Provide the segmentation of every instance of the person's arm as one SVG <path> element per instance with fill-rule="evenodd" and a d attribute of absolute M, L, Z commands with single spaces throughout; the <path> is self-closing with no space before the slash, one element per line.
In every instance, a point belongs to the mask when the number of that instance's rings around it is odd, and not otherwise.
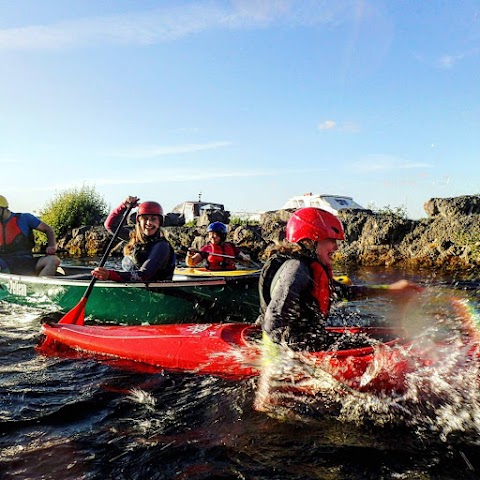
<path fill-rule="evenodd" d="M 251 256 L 241 251 L 239 251 L 239 253 L 235 256 L 238 258 L 242 261 L 251 261 Z"/>
<path fill-rule="evenodd" d="M 393 283 L 385 285 L 375 285 L 367 286 L 367 294 L 371 296 L 382 296 L 386 295 L 391 296 L 409 296 L 412 294 L 419 293 L 425 290 L 423 287 L 415 283 L 405 279 L 401 279 Z"/>
<path fill-rule="evenodd" d="M 203 246 L 200 250 L 193 249 L 189 249 L 187 253 L 186 261 L 186 265 L 190 267 L 194 267 L 200 263 L 207 258 L 211 250 L 211 246 L 208 242 L 207 244 Z"/>
<path fill-rule="evenodd" d="M 252 260 L 251 259 L 250 255 L 246 254 L 243 252 L 242 252 L 240 248 L 235 245 L 231 244 L 233 248 L 234 254 L 234 255 L 239 261 L 244 262 L 249 262 Z"/>
<path fill-rule="evenodd" d="M 298 260 L 288 260 L 282 266 L 275 277 L 271 291 L 271 298 L 264 315 L 262 328 L 274 342 L 280 343 L 287 327 L 299 320 L 301 308 L 300 303 L 303 291 L 308 291 L 311 286 L 311 279 L 310 272 L 306 265 Z"/>
<path fill-rule="evenodd" d="M 35 228 L 38 230 L 46 234 L 47 238 L 48 244 L 46 248 L 46 254 L 49 255 L 53 255 L 55 254 L 57 250 L 56 239 L 55 233 L 52 227 L 51 227 L 47 224 L 43 222 L 39 222 L 41 223 Z"/>
<path fill-rule="evenodd" d="M 194 267 L 200 263 L 204 260 L 204 258 L 200 252 L 196 252 L 191 250 L 188 250 L 187 255 L 185 260 L 188 267 Z"/>
<path fill-rule="evenodd" d="M 237 257 L 239 261 L 242 265 L 248 266 L 252 266 L 257 268 L 261 268 L 261 266 L 256 262 L 251 259 L 250 255 L 240 251 Z"/>
<path fill-rule="evenodd" d="M 235 258 L 243 265 L 252 265 L 256 267 L 260 267 L 256 262 L 252 261 L 251 256 L 241 251 L 241 249 L 229 241 L 228 243 L 232 246 Z"/>
<path fill-rule="evenodd" d="M 112 236 L 121 221 L 126 210 L 131 204 L 133 208 L 138 205 L 139 198 L 134 196 L 128 196 L 121 204 L 111 211 L 104 223 L 105 228 Z M 118 236 L 123 240 L 128 241 L 130 237 L 130 233 L 131 229 L 127 226 L 123 226 L 120 231 Z"/>
<path fill-rule="evenodd" d="M 417 284 L 404 279 L 402 279 L 391 284 L 379 285 L 345 285 L 335 282 L 335 290 L 338 296 L 347 300 L 360 299 L 375 296 L 409 296 L 413 294 L 422 292 L 424 288 Z"/>

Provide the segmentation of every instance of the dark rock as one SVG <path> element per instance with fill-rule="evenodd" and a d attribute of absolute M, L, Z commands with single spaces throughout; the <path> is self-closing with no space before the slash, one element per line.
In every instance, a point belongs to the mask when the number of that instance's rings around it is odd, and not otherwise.
<path fill-rule="evenodd" d="M 464 270 L 475 271 L 480 268 L 480 196 L 463 196 L 449 199 L 431 199 L 424 205 L 431 218 L 419 220 L 411 220 L 392 213 L 376 213 L 367 210 L 341 211 L 339 217 L 345 228 L 346 242 L 340 242 L 336 258 L 339 266 L 395 266 L 403 268 L 422 269 Z M 280 210 L 263 213 L 258 225 L 229 225 L 229 239 L 255 260 L 265 260 L 264 253 L 267 248 L 282 241 L 285 237 L 285 227 L 294 210 Z M 229 222 L 229 214 L 218 216 L 218 211 L 207 211 L 202 216 L 196 227 L 177 226 L 167 222 L 163 232 L 174 248 L 181 262 L 189 247 L 200 248 L 206 243 L 206 226 L 213 221 Z M 103 227 L 83 227 L 73 231 L 57 243 L 72 255 L 84 256 L 101 254 L 110 239 Z M 121 256 L 124 242 L 113 252 Z"/>
<path fill-rule="evenodd" d="M 460 215 L 465 215 L 480 214 L 480 196 L 476 195 L 467 195 L 469 196 L 464 196 L 449 198 L 432 198 L 424 204 L 424 211 L 431 217 L 441 216 L 446 217 L 452 217 Z"/>
<path fill-rule="evenodd" d="M 65 237 L 59 240 L 58 245 L 60 249 L 68 252 L 70 256 L 78 257 L 87 256 L 93 256 L 101 254 L 108 242 L 110 237 L 106 230 L 103 226 L 85 226 L 73 229 L 72 231 L 67 233 Z"/>
<path fill-rule="evenodd" d="M 185 224 L 185 217 L 183 214 L 175 213 L 168 213 L 164 218 L 164 226 L 181 226 Z"/>
<path fill-rule="evenodd" d="M 200 227 L 207 227 L 211 223 L 219 221 L 223 223 L 228 224 L 230 220 L 230 212 L 216 209 L 202 209 L 202 212 L 196 223 Z"/>

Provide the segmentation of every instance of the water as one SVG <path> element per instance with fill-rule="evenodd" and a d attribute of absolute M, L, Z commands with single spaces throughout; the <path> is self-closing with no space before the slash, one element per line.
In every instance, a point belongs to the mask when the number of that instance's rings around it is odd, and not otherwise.
<path fill-rule="evenodd" d="M 280 479 L 292 480 L 325 479 L 480 479 L 480 396 L 477 392 L 478 370 L 474 361 L 466 365 L 457 345 L 429 351 L 437 360 L 434 368 L 420 367 L 408 381 L 408 390 L 396 395 L 376 395 L 345 390 L 327 375 L 310 379 L 311 386 L 318 389 L 318 404 L 297 404 L 294 415 L 274 418 L 252 409 L 258 380 L 230 381 L 214 377 L 153 371 L 135 371 L 113 360 L 100 362 L 85 357 L 71 358 L 44 357 L 36 351 L 42 311 L 0 302 L 0 479 L 13 479 Z M 343 317 L 353 322 L 397 321 L 406 312 L 413 335 L 427 330 L 432 316 L 446 336 L 451 335 L 456 319 L 450 305 L 444 305 L 449 292 L 433 286 L 416 307 L 394 308 L 382 299 L 344 307 Z M 477 291 L 454 291 L 456 295 L 476 303 Z M 426 350 L 430 339 L 428 335 L 421 334 L 418 340 Z M 372 273 L 356 273 L 371 281 Z"/>

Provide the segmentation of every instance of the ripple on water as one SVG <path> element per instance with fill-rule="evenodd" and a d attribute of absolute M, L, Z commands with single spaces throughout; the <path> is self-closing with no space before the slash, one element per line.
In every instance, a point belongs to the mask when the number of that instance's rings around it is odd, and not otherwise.
<path fill-rule="evenodd" d="M 0 470 L 7 480 L 33 478 L 58 479 L 182 479 L 233 478 L 299 480 L 326 478 L 334 480 L 376 478 L 423 479 L 473 479 L 480 468 L 475 442 L 478 437 L 478 399 L 476 389 L 478 373 L 474 364 L 463 367 L 458 349 L 446 350 L 431 347 L 432 355 L 437 355 L 436 370 L 427 365 L 406 376 L 407 390 L 395 395 L 375 395 L 371 392 L 352 392 L 321 373 L 311 380 L 318 390 L 325 389 L 324 396 L 306 412 L 297 406 L 298 418 L 277 420 L 252 409 L 257 380 L 234 382 L 209 376 L 186 375 L 163 372 L 148 374 L 126 369 L 119 363 L 82 358 L 49 358 L 38 355 L 34 348 L 38 339 L 38 321 L 29 316 L 21 319 L 21 310 L 5 315 L 0 312 L 0 413 Z M 380 364 L 364 378 L 366 386 L 381 368 Z M 423 350 L 428 348 L 428 335 L 418 344 Z M 425 404 L 420 400 L 426 391 L 433 399 Z M 311 417 L 317 406 L 319 417 Z M 333 403 L 339 410 L 325 408 Z M 403 353 L 412 357 L 412 349 Z M 441 320 L 444 313 L 437 309 Z"/>

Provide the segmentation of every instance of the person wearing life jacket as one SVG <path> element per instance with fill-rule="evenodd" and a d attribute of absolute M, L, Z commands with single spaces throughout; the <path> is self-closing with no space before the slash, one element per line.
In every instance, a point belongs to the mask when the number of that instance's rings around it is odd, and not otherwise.
<path fill-rule="evenodd" d="M 188 251 L 186 259 L 186 266 L 193 267 L 205 260 L 207 269 L 213 271 L 236 270 L 236 260 L 250 262 L 250 256 L 241 252 L 241 250 L 231 242 L 226 241 L 227 233 L 227 226 L 223 223 L 218 221 L 212 223 L 207 227 L 208 243 L 202 247 L 199 251 L 191 249 Z"/>
<path fill-rule="evenodd" d="M 339 219 L 329 212 L 313 207 L 305 207 L 293 213 L 286 226 L 286 240 L 280 245 L 272 249 L 260 275 L 259 285 L 260 303 L 260 315 L 257 322 L 262 328 L 261 371 L 254 402 L 255 409 L 275 416 L 282 412 L 286 415 L 295 414 L 298 405 L 303 416 L 309 407 L 302 401 L 298 402 L 292 384 L 298 382 L 307 390 L 311 385 L 307 370 L 292 370 L 292 358 L 301 359 L 303 352 L 336 349 L 335 345 L 342 341 L 341 336 L 326 331 L 331 306 L 334 300 L 360 298 L 372 294 L 379 295 L 397 292 L 407 294 L 421 291 L 420 287 L 405 280 L 400 280 L 390 285 L 380 286 L 363 286 L 343 284 L 334 280 L 332 273 L 332 259 L 338 248 L 337 242 L 345 239 L 343 227 Z M 301 398 L 302 389 L 297 390 Z"/>
<path fill-rule="evenodd" d="M 139 202 L 139 198 L 135 196 L 128 196 L 119 206 L 110 213 L 105 222 L 105 228 L 111 233 L 116 230 L 128 206 L 137 207 L 135 225 L 133 230 L 124 226 L 120 231 L 119 236 L 127 242 L 123 250 L 124 256 L 122 263 L 123 270 L 117 270 L 98 267 L 92 271 L 92 275 L 100 280 L 112 280 L 118 282 L 130 281 L 145 282 L 145 283 L 172 279 L 176 263 L 176 258 L 173 248 L 164 236 L 161 227 L 163 223 L 163 209 L 159 203 L 153 201 Z"/>
<path fill-rule="evenodd" d="M 345 239 L 343 226 L 339 219 L 329 212 L 313 207 L 305 207 L 293 213 L 286 226 L 286 241 L 274 250 L 263 267 L 259 281 L 260 307 L 261 313 L 258 321 L 261 325 L 266 339 L 277 344 L 284 342 L 293 350 L 310 351 L 325 350 L 334 340 L 325 332 L 332 303 L 337 299 L 349 299 L 394 292 L 421 291 L 420 287 L 405 280 L 400 280 L 390 285 L 380 286 L 361 286 L 340 284 L 333 279 L 332 268 L 332 259 L 338 248 L 337 242 Z"/>
<path fill-rule="evenodd" d="M 11 273 L 29 275 L 50 276 L 54 276 L 57 268 L 60 264 L 60 260 L 55 254 L 57 250 L 55 233 L 53 229 L 48 225 L 35 216 L 29 213 L 14 213 L 9 210 L 9 205 L 7 199 L 2 195 L 0 195 L 0 271 L 6 273 Z M 32 249 L 35 244 L 33 234 L 33 230 L 37 230 L 46 234 L 48 243 L 45 252 L 47 255 L 39 258 L 33 256 Z"/>

